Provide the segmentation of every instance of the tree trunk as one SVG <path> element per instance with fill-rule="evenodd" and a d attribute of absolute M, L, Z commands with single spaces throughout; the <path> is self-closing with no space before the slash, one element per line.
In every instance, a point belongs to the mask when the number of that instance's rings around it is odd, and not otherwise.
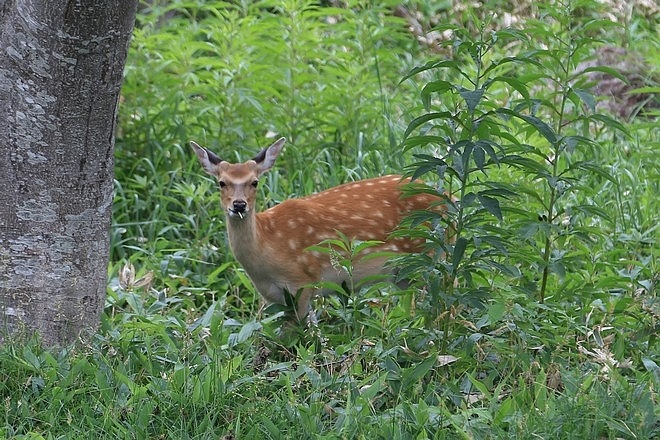
<path fill-rule="evenodd" d="M 37 332 L 46 345 L 66 343 L 97 326 L 105 299 L 113 185 L 113 155 L 115 123 L 123 70 L 138 0 L 0 0 L 0 342 L 18 332 Z"/>

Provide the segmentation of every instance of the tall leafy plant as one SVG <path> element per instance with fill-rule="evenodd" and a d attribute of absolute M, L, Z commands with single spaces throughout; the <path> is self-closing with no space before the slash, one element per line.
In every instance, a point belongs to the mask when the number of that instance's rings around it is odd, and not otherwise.
<path fill-rule="evenodd" d="M 525 30 L 504 29 L 494 30 L 474 17 L 478 32 L 471 32 L 462 27 L 443 26 L 440 30 L 451 31 L 452 37 L 446 44 L 449 57 L 414 69 L 405 78 L 422 77 L 426 82 L 420 94 L 426 112 L 411 122 L 406 133 L 405 149 L 416 149 L 419 160 L 411 172 L 414 178 L 429 173 L 434 174 L 439 192 L 448 191 L 458 199 L 451 206 L 455 230 L 455 244 L 428 236 L 449 258 L 429 266 L 427 283 L 431 291 L 437 293 L 434 303 L 447 307 L 462 302 L 474 302 L 499 289 L 520 291 L 543 302 L 550 293 L 574 291 L 594 284 L 595 267 L 591 264 L 590 246 L 604 233 L 603 224 L 609 221 L 608 214 L 594 203 L 595 185 L 612 179 L 601 165 L 603 159 L 596 136 L 604 128 L 625 131 L 623 125 L 610 117 L 594 113 L 596 100 L 588 90 L 587 73 L 597 70 L 618 76 L 617 72 L 605 67 L 578 68 L 598 42 L 601 30 L 613 26 L 613 22 L 584 18 L 579 14 L 585 3 L 548 6 L 546 13 Z M 494 49 L 505 45 L 510 56 L 497 56 Z M 437 214 L 426 214 L 417 220 L 438 221 Z"/>
<path fill-rule="evenodd" d="M 593 202 L 598 190 L 594 187 L 613 180 L 603 166 L 603 153 L 598 137 L 602 130 L 627 132 L 625 127 L 613 118 L 595 112 L 596 100 L 589 88 L 588 74 L 597 70 L 624 80 L 616 70 L 602 66 L 584 68 L 580 65 L 601 42 L 603 31 L 617 26 L 615 22 L 580 16 L 583 7 L 597 5 L 569 2 L 560 7 L 547 7 L 541 20 L 530 20 L 526 31 L 535 47 L 545 47 L 534 51 L 534 55 L 539 61 L 534 72 L 521 78 L 536 80 L 539 85 L 532 98 L 510 109 L 500 109 L 502 115 L 519 119 L 534 130 L 534 136 L 523 136 L 523 142 L 515 143 L 509 148 L 506 163 L 519 169 L 534 180 L 520 186 L 537 210 L 538 218 L 518 223 L 520 236 L 536 250 L 539 263 L 534 265 L 541 273 L 537 291 L 539 301 L 543 302 L 550 290 L 550 277 L 553 273 L 559 282 L 553 285 L 560 289 L 567 288 L 562 284 L 568 270 L 577 273 L 586 267 L 583 262 L 591 259 L 589 249 L 606 230 L 611 220 L 608 213 Z M 583 274 L 582 284 L 589 279 L 588 269 Z"/>
<path fill-rule="evenodd" d="M 439 251 L 420 256 L 422 265 L 432 269 L 426 271 L 426 282 L 430 289 L 431 303 L 445 309 L 459 304 L 480 305 L 499 274 L 517 275 L 517 269 L 503 260 L 507 250 L 501 200 L 511 198 L 515 193 L 512 187 L 495 179 L 502 160 L 506 157 L 505 144 L 516 140 L 509 134 L 510 129 L 499 113 L 502 96 L 497 96 L 503 88 L 523 99 L 529 98 L 528 88 L 511 73 L 516 66 L 535 65 L 536 60 L 524 56 L 496 58 L 492 50 L 504 41 L 516 43 L 526 38 L 523 33 L 509 29 L 490 33 L 484 25 L 478 35 L 473 36 L 465 28 L 445 26 L 442 30 L 450 30 L 454 36 L 450 46 L 451 58 L 430 62 L 411 71 L 403 80 L 424 75 L 428 79 L 420 93 L 426 112 L 412 121 L 405 133 L 404 148 L 418 151 L 415 155 L 419 161 L 411 167 L 411 176 L 416 178 L 429 173 L 435 176 L 437 192 L 450 194 L 454 199 L 447 197 L 449 225 L 430 230 L 429 243 Z M 442 224 L 441 214 L 430 212 L 417 214 L 411 221 L 412 225 L 429 222 L 433 225 Z M 431 260 L 445 255 L 446 259 Z"/>

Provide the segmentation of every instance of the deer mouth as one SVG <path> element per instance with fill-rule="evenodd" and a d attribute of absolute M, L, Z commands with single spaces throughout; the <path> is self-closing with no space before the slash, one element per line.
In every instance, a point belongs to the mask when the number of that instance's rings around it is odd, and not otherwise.
<path fill-rule="evenodd" d="M 242 220 L 247 215 L 247 211 L 244 210 L 242 211 L 235 210 L 231 208 L 228 208 L 228 213 L 229 217 L 234 218 L 238 217 L 239 218 Z"/>

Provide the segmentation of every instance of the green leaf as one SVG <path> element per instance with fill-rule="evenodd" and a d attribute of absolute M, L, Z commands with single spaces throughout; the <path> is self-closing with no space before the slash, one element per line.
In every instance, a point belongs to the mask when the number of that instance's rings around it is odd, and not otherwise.
<path fill-rule="evenodd" d="M 577 73 L 572 76 L 572 80 L 578 77 L 591 72 L 600 72 L 614 77 L 618 79 L 627 84 L 628 84 L 628 79 L 618 71 L 610 67 L 604 66 L 592 66 L 594 67 L 589 67 Z"/>
<path fill-rule="evenodd" d="M 552 273 L 555 273 L 559 278 L 563 280 L 565 278 L 566 274 L 566 270 L 564 265 L 562 261 L 560 260 L 554 260 L 549 263 L 549 267 Z"/>
<path fill-rule="evenodd" d="M 485 162 L 485 154 L 483 148 L 477 145 L 475 145 L 473 152 L 473 159 L 477 168 L 480 170 L 483 170 Z"/>
<path fill-rule="evenodd" d="M 655 377 L 657 381 L 660 381 L 660 366 L 658 366 L 656 362 L 649 358 L 645 357 L 643 359 L 642 357 L 642 362 L 647 371 L 652 372 Z"/>
<path fill-rule="evenodd" d="M 430 106 L 431 96 L 433 93 L 437 93 L 441 95 L 449 90 L 453 90 L 453 86 L 450 82 L 442 80 L 438 80 L 427 83 L 423 88 L 421 92 L 421 96 L 425 109 L 429 110 Z"/>
<path fill-rule="evenodd" d="M 506 305 L 502 302 L 496 302 L 488 305 L 487 310 L 489 321 L 491 325 L 501 320 L 506 310 Z"/>
<path fill-rule="evenodd" d="M 593 162 L 585 161 L 586 162 L 581 162 L 577 164 L 577 168 L 580 169 L 586 170 L 608 180 L 616 185 L 618 184 L 615 178 L 609 173 L 601 166 Z"/>
<path fill-rule="evenodd" d="M 430 121 L 438 119 L 445 120 L 453 120 L 454 116 L 449 112 L 432 112 L 418 117 L 414 119 L 410 123 L 407 128 L 404 134 L 404 138 L 408 138 L 411 133 L 420 126 Z"/>
<path fill-rule="evenodd" d="M 588 107 L 591 112 L 595 111 L 596 103 L 595 98 L 593 94 L 586 90 L 574 88 L 573 90 L 583 103 Z"/>
<path fill-rule="evenodd" d="M 470 112 L 474 112 L 476 108 L 481 100 L 484 94 L 485 90 L 484 88 L 480 88 L 475 90 L 471 90 L 463 88 L 459 89 L 459 95 L 463 98 Z"/>
<path fill-rule="evenodd" d="M 520 187 L 518 185 L 514 186 L 505 183 L 495 182 L 484 182 L 490 188 L 480 192 L 480 194 L 485 195 L 500 197 L 505 197 L 505 198 L 518 196 L 520 191 Z"/>
<path fill-rule="evenodd" d="M 526 85 L 521 81 L 515 78 L 506 76 L 498 76 L 489 81 L 486 87 L 487 88 L 498 82 L 503 82 L 508 84 L 522 96 L 526 99 L 529 99 L 529 93 Z"/>
<path fill-rule="evenodd" d="M 462 259 L 467 246 L 467 240 L 463 237 L 459 237 L 456 242 L 453 252 L 452 257 L 452 273 L 456 273 L 458 267 Z"/>
<path fill-rule="evenodd" d="M 648 87 L 643 87 L 637 88 L 627 91 L 627 94 L 660 94 L 660 86 L 646 86 Z"/>
<path fill-rule="evenodd" d="M 612 223 L 612 219 L 607 211 L 597 206 L 588 204 L 584 204 L 582 205 L 577 205 L 572 208 L 579 211 L 589 215 L 599 217 Z"/>
<path fill-rule="evenodd" d="M 541 228 L 541 223 L 534 221 L 529 221 L 524 223 L 520 226 L 518 230 L 518 234 L 524 239 L 528 239 L 534 236 Z"/>
<path fill-rule="evenodd" d="M 262 324 L 257 321 L 250 321 L 242 326 L 238 334 L 234 333 L 230 335 L 228 339 L 229 348 L 247 341 L 255 332 L 262 330 Z"/>
<path fill-rule="evenodd" d="M 200 318 L 196 319 L 193 323 L 188 326 L 188 331 L 192 332 L 200 327 L 207 327 L 210 325 L 215 309 L 217 305 L 217 301 L 213 301 L 204 314 Z"/>
<path fill-rule="evenodd" d="M 497 31 L 493 33 L 496 37 L 496 38 L 500 39 L 504 37 L 508 37 L 519 40 L 524 41 L 529 41 L 529 36 L 527 32 L 523 30 L 516 29 L 511 27 L 507 27 Z M 509 57 L 515 60 L 520 59 L 517 57 Z M 524 58 L 523 61 L 527 61 Z"/>
<path fill-rule="evenodd" d="M 376 380 L 372 384 L 361 388 L 360 391 L 360 396 L 369 401 L 375 398 L 378 394 L 382 393 L 385 388 L 385 383 L 388 376 L 387 371 L 376 378 Z"/>
<path fill-rule="evenodd" d="M 547 124 L 540 119 L 534 116 L 525 115 L 521 115 L 520 118 L 531 125 L 553 145 L 555 145 L 557 141 L 556 135 L 553 129 Z"/>
<path fill-rule="evenodd" d="M 481 204 L 486 210 L 497 218 L 502 222 L 503 219 L 500 207 L 499 200 L 495 198 L 484 195 L 481 191 L 477 196 Z"/>
<path fill-rule="evenodd" d="M 23 353 L 22 354 L 25 361 L 37 371 L 41 368 L 41 363 L 39 359 L 34 353 L 29 346 L 25 346 L 23 349 Z"/>
<path fill-rule="evenodd" d="M 516 111 L 508 109 L 498 109 L 497 112 L 504 115 L 516 117 L 526 122 L 536 129 L 540 134 L 544 137 L 554 146 L 557 142 L 557 137 L 553 129 L 547 124 L 538 118 L 534 116 L 522 114 Z"/>
<path fill-rule="evenodd" d="M 495 426 L 502 426 L 506 422 L 513 419 L 515 415 L 518 410 L 516 403 L 516 399 L 509 396 L 502 400 L 497 409 L 493 417 L 493 421 Z"/>
<path fill-rule="evenodd" d="M 500 157 L 497 154 L 494 147 L 501 148 L 497 143 L 486 140 L 480 140 L 475 143 L 479 148 L 485 151 L 488 155 L 493 163 L 499 164 Z"/>
<path fill-rule="evenodd" d="M 281 428 L 276 425 L 273 420 L 269 416 L 264 414 L 265 415 L 259 415 L 248 434 L 246 437 L 253 438 L 265 438 L 278 439 L 283 438 L 282 432 Z"/>
<path fill-rule="evenodd" d="M 459 66 L 456 61 L 448 60 L 443 60 L 441 61 L 432 61 L 425 64 L 426 65 L 416 67 L 410 70 L 401 80 L 399 84 L 416 75 L 420 73 L 428 70 L 435 69 L 447 68 L 461 72 Z"/>
<path fill-rule="evenodd" d="M 530 158 L 518 155 L 508 155 L 500 159 L 500 163 L 514 166 L 519 169 L 523 170 L 529 173 L 532 173 L 538 176 L 542 176 L 548 173 L 547 172 L 546 168 L 540 163 Z"/>
<path fill-rule="evenodd" d="M 598 121 L 604 124 L 608 127 L 616 129 L 627 136 L 630 137 L 629 131 L 622 123 L 615 119 L 609 116 L 601 114 L 594 114 L 590 115 L 588 119 Z"/>
<path fill-rule="evenodd" d="M 134 292 L 130 292 L 126 294 L 126 299 L 127 303 L 135 314 L 142 316 L 145 314 L 144 303 L 139 295 Z"/>
<path fill-rule="evenodd" d="M 486 400 L 490 400 L 492 398 L 492 394 L 491 392 L 485 384 L 477 379 L 472 375 L 470 373 L 466 373 L 472 385 L 481 393 L 482 393 Z"/>
<path fill-rule="evenodd" d="M 471 206 L 476 199 L 476 195 L 472 192 L 467 192 L 461 200 L 461 204 L 466 208 Z"/>
<path fill-rule="evenodd" d="M 402 372 L 402 390 L 408 389 L 417 383 L 432 369 L 435 364 L 437 360 L 437 356 L 431 353 L 427 358 L 417 365 L 411 369 L 407 369 Z"/>
<path fill-rule="evenodd" d="M 368 240 L 366 241 L 354 241 L 353 244 L 352 254 L 355 255 L 359 254 L 361 252 L 379 245 L 383 243 L 382 241 L 374 240 Z"/>

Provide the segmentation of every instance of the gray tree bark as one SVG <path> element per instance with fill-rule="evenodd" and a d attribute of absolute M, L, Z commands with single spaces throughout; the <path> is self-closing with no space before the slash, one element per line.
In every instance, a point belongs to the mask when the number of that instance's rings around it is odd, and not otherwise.
<path fill-rule="evenodd" d="M 29 334 L 36 331 L 47 345 L 65 344 L 97 326 L 105 299 L 113 185 L 113 156 L 116 115 L 124 65 L 138 0 L 0 0 L 0 342 L 18 332 Z"/>

